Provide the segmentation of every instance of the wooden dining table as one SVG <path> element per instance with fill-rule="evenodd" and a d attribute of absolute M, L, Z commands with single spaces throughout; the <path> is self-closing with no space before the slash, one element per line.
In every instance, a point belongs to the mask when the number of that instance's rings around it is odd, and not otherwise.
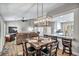
<path fill-rule="evenodd" d="M 28 43 L 32 44 L 30 45 L 35 48 L 37 52 L 36 51 L 37 56 L 40 56 L 41 54 L 41 49 L 43 46 L 47 46 L 47 45 L 52 43 L 54 41 L 50 38 L 46 38 L 42 37 L 37 38 L 36 36 L 36 38 L 28 39 L 26 39 L 27 43 Z"/>

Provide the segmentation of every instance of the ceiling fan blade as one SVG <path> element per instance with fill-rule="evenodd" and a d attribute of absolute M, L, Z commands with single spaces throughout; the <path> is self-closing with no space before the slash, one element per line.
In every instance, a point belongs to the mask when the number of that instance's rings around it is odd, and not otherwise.
<path fill-rule="evenodd" d="M 30 20 L 33 20 L 31 19 L 26 19 L 23 17 L 20 19 L 19 20 L 23 22 Z"/>

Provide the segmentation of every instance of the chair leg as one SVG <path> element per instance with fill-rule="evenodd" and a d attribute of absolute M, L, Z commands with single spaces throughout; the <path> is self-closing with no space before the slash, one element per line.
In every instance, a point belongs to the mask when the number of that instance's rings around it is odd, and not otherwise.
<path fill-rule="evenodd" d="M 57 55 L 57 53 L 58 49 L 57 47 L 55 54 L 56 57 Z"/>
<path fill-rule="evenodd" d="M 63 47 L 63 51 L 62 53 L 63 55 L 65 51 L 65 47 Z"/>
<path fill-rule="evenodd" d="M 22 43 L 23 52 L 23 56 L 25 56 L 25 52 L 24 45 Z"/>
<path fill-rule="evenodd" d="M 27 45 L 27 43 L 25 43 L 25 55 L 28 56 Z"/>
<path fill-rule="evenodd" d="M 57 52 L 55 52 L 55 56 L 57 56 Z"/>
<path fill-rule="evenodd" d="M 70 57 L 72 54 L 72 49 L 70 47 L 69 52 Z"/>
<path fill-rule="evenodd" d="M 35 56 L 35 53 L 33 53 L 32 56 Z"/>

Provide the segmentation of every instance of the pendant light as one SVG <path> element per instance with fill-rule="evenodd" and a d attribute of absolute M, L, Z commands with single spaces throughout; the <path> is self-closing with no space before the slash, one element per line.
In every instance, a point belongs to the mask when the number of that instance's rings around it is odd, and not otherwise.
<path fill-rule="evenodd" d="M 44 5 L 45 4 L 41 3 L 41 17 L 38 17 L 38 2 L 37 5 L 37 19 L 34 23 L 36 24 L 43 23 L 47 26 L 49 21 L 50 23 L 51 21 L 51 17 L 45 16 L 44 15 L 44 9 L 43 11 L 44 7 Z"/>

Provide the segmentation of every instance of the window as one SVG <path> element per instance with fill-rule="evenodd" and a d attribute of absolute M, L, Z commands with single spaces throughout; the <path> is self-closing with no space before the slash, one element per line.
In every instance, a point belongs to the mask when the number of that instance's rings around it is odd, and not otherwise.
<path fill-rule="evenodd" d="M 53 18 L 55 24 L 54 27 L 54 33 L 62 33 L 62 35 L 72 36 L 73 35 L 73 31 L 74 21 L 74 13 L 68 13 L 70 14 L 66 14 L 59 16 Z"/>

